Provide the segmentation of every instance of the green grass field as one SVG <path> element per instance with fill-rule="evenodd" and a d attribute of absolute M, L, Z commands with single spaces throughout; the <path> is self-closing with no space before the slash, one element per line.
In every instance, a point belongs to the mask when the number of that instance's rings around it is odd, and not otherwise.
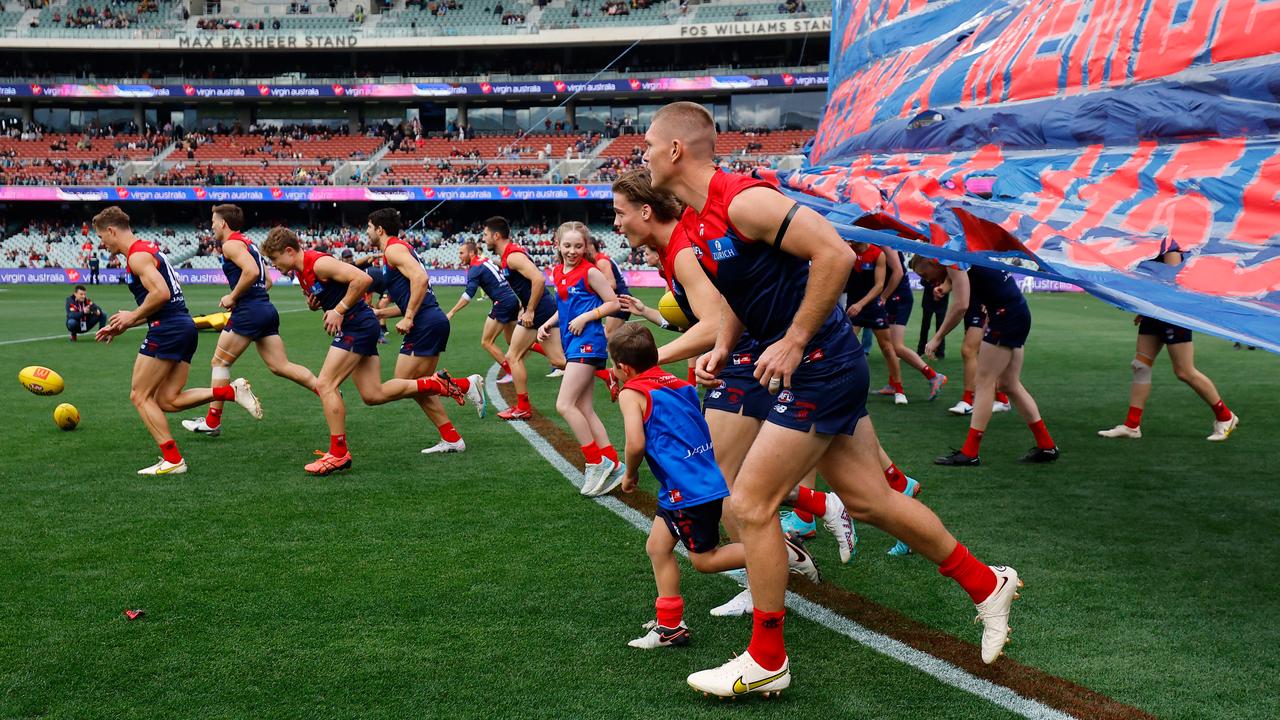
<path fill-rule="evenodd" d="M 696 638 L 689 649 L 642 652 L 625 647 L 652 613 L 653 586 L 642 534 L 600 505 L 585 500 L 511 428 L 463 409 L 451 411 L 470 448 L 463 456 L 425 457 L 418 452 L 437 438 L 412 401 L 368 409 L 347 389 L 354 471 L 327 478 L 309 478 L 301 468 L 328 439 L 315 396 L 269 374 L 251 351 L 234 369 L 252 381 L 267 411 L 261 423 L 230 406 L 221 439 L 188 436 L 170 417 L 192 471 L 184 476 L 148 480 L 133 474 L 159 454 L 128 402 L 128 378 L 140 333 L 132 331 L 110 346 L 60 339 L 14 342 L 59 334 L 66 287 L 0 288 L 0 472 L 0 718 L 95 718 L 717 717 L 1002 718 L 1014 714 L 793 614 L 787 627 L 795 684 L 779 701 L 721 704 L 692 693 L 683 678 L 745 649 L 750 623 L 709 618 L 705 611 L 738 591 L 729 579 L 684 573 L 687 616 Z M 1086 296 L 1033 296 L 1035 322 L 1024 377 L 1064 454 L 1056 465 L 1026 468 L 1015 461 L 1033 442 L 1015 414 L 997 415 L 988 431 L 981 468 L 942 470 L 930 461 L 963 441 L 966 422 L 944 412 L 960 395 L 958 333 L 941 368 L 954 378 L 940 401 L 928 404 L 922 379 L 908 375 L 909 407 L 873 398 L 872 412 L 883 443 L 902 468 L 924 482 L 926 501 L 981 559 L 1017 566 L 1028 585 L 1014 612 L 1010 659 L 1162 718 L 1260 718 L 1280 716 L 1274 678 L 1280 670 L 1280 563 L 1276 404 L 1278 359 L 1201 335 L 1197 359 L 1243 422 L 1227 444 L 1207 443 L 1212 414 L 1160 359 L 1142 441 L 1101 440 L 1093 434 L 1124 419 L 1134 336 L 1129 316 Z M 856 562 L 840 567 L 827 537 L 811 542 L 828 582 L 969 644 L 979 639 L 966 596 L 921 558 L 887 558 L 890 538 L 864 526 Z M 294 289 L 275 291 L 290 357 L 317 370 L 329 341 Z M 490 362 L 477 343 L 484 309 L 475 305 L 457 318 L 444 367 L 483 374 Z M 14 378 L 27 364 L 46 364 L 64 375 L 68 389 L 58 397 L 33 397 Z M 534 405 L 552 413 L 557 386 L 535 359 Z M 84 421 L 72 434 L 55 429 L 50 412 L 62 400 L 78 405 Z M 190 382 L 204 386 L 216 335 L 205 333 Z M 91 293 L 109 312 L 132 304 L 124 288 L 112 285 Z M 188 302 L 196 312 L 212 311 L 221 288 L 188 287 Z M 620 441 L 619 415 L 603 398 L 602 415 Z M 383 349 L 384 375 L 390 375 L 397 345 Z M 872 356 L 873 386 L 883 384 L 883 365 Z M 145 620 L 126 621 L 124 608 L 145 608 Z M 451 305 L 459 291 L 444 287 L 440 302 Z"/>

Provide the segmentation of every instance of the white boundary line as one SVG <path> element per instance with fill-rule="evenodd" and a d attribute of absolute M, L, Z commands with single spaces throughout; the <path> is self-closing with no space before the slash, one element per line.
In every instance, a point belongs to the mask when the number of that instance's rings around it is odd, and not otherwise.
<path fill-rule="evenodd" d="M 1023 717 L 1034 720 L 1074 720 L 1072 716 L 1021 695 L 1009 688 L 978 677 L 954 665 L 885 635 L 870 630 L 851 620 L 789 591 L 786 596 L 786 605 L 801 616 L 820 624 L 873 650 L 908 665 L 946 684 L 974 695 Z M 515 430 L 545 459 L 575 487 L 580 487 L 583 481 L 582 472 L 572 465 L 527 423 L 520 421 L 506 423 Z M 605 496 L 593 499 L 640 531 L 647 533 L 652 525 L 652 520 L 613 497 Z M 495 363 L 488 372 L 486 383 L 490 401 L 499 412 L 508 408 L 496 383 L 498 367 Z"/>
<path fill-rule="evenodd" d="M 0 341 L 0 346 L 14 345 L 42 341 L 62 339 L 65 340 L 68 336 L 67 331 L 61 334 L 39 337 Z M 292 309 L 277 311 L 281 314 L 299 312 L 306 310 L 308 308 L 292 308 Z"/>

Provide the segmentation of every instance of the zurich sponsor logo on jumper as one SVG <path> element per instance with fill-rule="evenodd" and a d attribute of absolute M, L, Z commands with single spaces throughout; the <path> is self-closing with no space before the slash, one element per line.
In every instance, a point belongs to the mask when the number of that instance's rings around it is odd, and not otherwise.
<path fill-rule="evenodd" d="M 736 257 L 737 253 L 732 241 L 727 238 L 718 238 L 710 242 L 710 248 L 712 256 L 715 261 L 720 262 Z"/>

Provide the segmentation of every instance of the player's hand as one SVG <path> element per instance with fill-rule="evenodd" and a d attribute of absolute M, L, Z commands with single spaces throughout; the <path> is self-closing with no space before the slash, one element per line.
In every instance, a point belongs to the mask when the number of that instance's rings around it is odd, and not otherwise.
<path fill-rule="evenodd" d="M 853 318 L 860 314 L 862 310 L 862 303 L 856 303 L 849 306 L 846 312 L 848 317 Z"/>
<path fill-rule="evenodd" d="M 941 342 L 936 338 L 931 338 L 925 345 L 924 357 L 931 359 L 936 359 L 936 353 Z"/>
<path fill-rule="evenodd" d="M 537 337 L 538 343 L 547 342 L 550 336 L 550 329 L 545 325 L 538 328 Z"/>
<path fill-rule="evenodd" d="M 569 332 L 571 335 L 578 336 L 582 335 L 588 320 L 584 319 L 584 315 L 579 315 L 571 320 L 568 327 Z"/>
<path fill-rule="evenodd" d="M 225 309 L 229 310 L 234 308 L 236 301 L 230 294 L 222 296 L 219 301 L 219 306 Z"/>
<path fill-rule="evenodd" d="M 948 293 L 941 284 L 933 287 L 932 293 L 935 300 L 940 300 Z"/>
<path fill-rule="evenodd" d="M 449 321 L 453 321 L 452 320 L 454 316 L 454 311 L 450 311 L 446 313 L 446 316 Z"/>
<path fill-rule="evenodd" d="M 307 295 L 307 305 L 310 310 L 315 311 L 321 309 L 320 301 L 318 297 L 314 295 Z"/>
<path fill-rule="evenodd" d="M 395 326 L 396 331 L 402 335 L 407 335 L 412 329 L 414 324 L 412 319 L 408 317 L 403 317 Z"/>
<path fill-rule="evenodd" d="M 335 335 L 341 328 L 343 319 L 343 315 L 334 308 L 325 312 L 323 317 L 324 327 L 327 333 L 331 336 Z"/>
<path fill-rule="evenodd" d="M 534 328 L 534 313 L 532 309 L 528 309 L 521 312 L 517 321 L 519 325 L 528 328 Z"/>
<path fill-rule="evenodd" d="M 695 364 L 695 377 L 699 385 L 707 387 L 719 387 L 722 383 L 718 378 L 719 373 L 723 370 L 728 360 L 728 352 L 719 348 L 713 348 L 712 350 L 699 356 Z"/>
<path fill-rule="evenodd" d="M 647 310 L 647 306 L 639 299 L 633 296 L 627 295 L 619 295 L 618 298 L 624 312 L 628 312 L 633 314 L 642 315 Z"/>
<path fill-rule="evenodd" d="M 108 325 L 101 328 L 95 333 L 95 341 L 109 344 L 119 332 L 119 331 Z"/>
<path fill-rule="evenodd" d="M 785 337 L 766 348 L 757 361 L 754 376 L 769 392 L 774 393 L 782 388 L 791 386 L 792 375 L 804 357 L 804 345 Z"/>
<path fill-rule="evenodd" d="M 121 310 L 111 317 L 108 323 L 108 327 L 116 327 L 120 333 L 126 329 L 133 326 L 137 322 L 136 313 L 128 310 Z"/>
<path fill-rule="evenodd" d="M 638 470 L 628 466 L 621 485 L 621 488 L 624 493 L 632 493 L 637 488 L 639 480 Z"/>

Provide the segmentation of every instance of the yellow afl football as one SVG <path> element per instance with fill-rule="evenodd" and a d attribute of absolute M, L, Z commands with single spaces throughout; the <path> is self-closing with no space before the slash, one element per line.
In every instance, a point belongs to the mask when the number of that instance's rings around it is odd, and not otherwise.
<path fill-rule="evenodd" d="M 53 417 L 56 425 L 63 431 L 69 431 L 75 429 L 78 425 L 80 421 L 80 415 L 77 408 L 69 403 L 61 403 L 54 410 Z"/>
<path fill-rule="evenodd" d="M 18 375 L 19 382 L 33 394 L 45 396 L 60 394 L 65 386 L 63 378 L 56 372 L 46 367 L 40 366 L 29 366 L 22 369 Z"/>
<path fill-rule="evenodd" d="M 684 312 L 670 291 L 663 295 L 658 304 L 658 310 L 661 315 L 673 329 L 681 331 L 687 330 L 691 323 L 689 321 Z"/>

